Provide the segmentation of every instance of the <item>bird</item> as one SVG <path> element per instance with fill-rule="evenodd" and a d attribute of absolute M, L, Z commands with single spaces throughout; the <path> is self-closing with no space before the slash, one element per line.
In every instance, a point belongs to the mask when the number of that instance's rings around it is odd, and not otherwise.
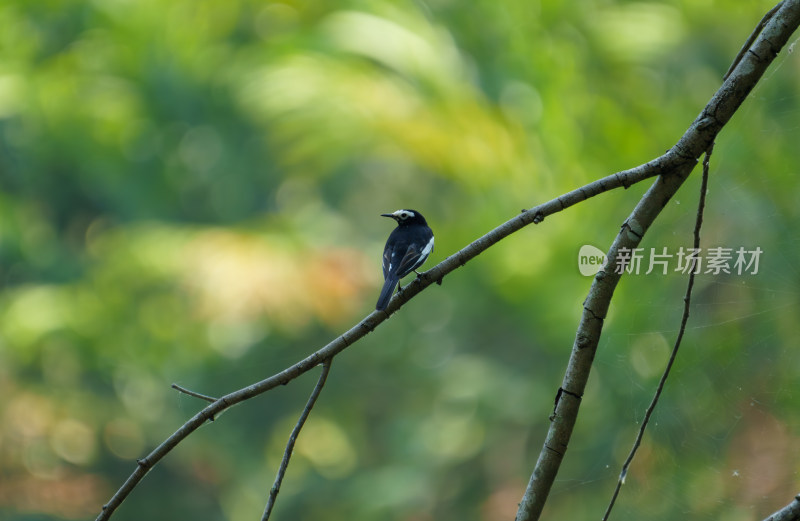
<path fill-rule="evenodd" d="M 381 214 L 381 216 L 392 218 L 397 222 L 397 226 L 388 237 L 384 249 L 382 265 L 385 282 L 376 305 L 376 310 L 385 310 L 390 300 L 394 289 L 401 279 L 421 266 L 427 259 L 434 247 L 434 236 L 424 217 L 417 210 L 401 209 L 391 213 Z"/>

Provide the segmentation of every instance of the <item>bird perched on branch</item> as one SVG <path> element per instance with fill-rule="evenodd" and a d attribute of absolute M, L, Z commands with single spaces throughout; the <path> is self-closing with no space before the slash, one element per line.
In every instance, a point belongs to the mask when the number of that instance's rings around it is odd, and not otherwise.
<path fill-rule="evenodd" d="M 376 310 L 382 310 L 386 308 L 391 298 L 394 289 L 402 278 L 418 268 L 426 261 L 434 246 L 434 236 L 424 217 L 416 210 L 403 209 L 390 213 L 380 215 L 394 219 L 397 223 L 397 227 L 390 234 L 385 246 L 383 256 L 383 272 L 385 280 L 381 293 L 376 305 Z"/>

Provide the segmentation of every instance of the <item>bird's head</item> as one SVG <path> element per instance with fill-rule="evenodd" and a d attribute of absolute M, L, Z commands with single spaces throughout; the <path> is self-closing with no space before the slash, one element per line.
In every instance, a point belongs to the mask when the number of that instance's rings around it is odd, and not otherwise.
<path fill-rule="evenodd" d="M 425 218 L 417 211 L 408 209 L 401 209 L 391 213 L 381 214 L 381 216 L 388 217 L 394 219 L 400 226 L 416 224 L 420 224 L 427 225 Z"/>

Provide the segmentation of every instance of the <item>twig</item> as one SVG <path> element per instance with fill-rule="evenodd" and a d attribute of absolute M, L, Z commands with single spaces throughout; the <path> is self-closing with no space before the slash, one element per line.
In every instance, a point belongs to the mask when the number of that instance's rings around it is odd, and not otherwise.
<path fill-rule="evenodd" d="M 625 223 L 607 253 L 607 268 L 597 273 L 587 296 L 570 357 L 560 389 L 562 393 L 544 443 L 517 512 L 517 521 L 531 521 L 539 518 L 566 452 L 576 422 L 582 396 L 587 383 L 611 299 L 622 274 L 616 271 L 618 251 L 623 248 L 631 249 L 637 247 L 647 230 L 689 175 L 696 161 L 710 146 L 720 131 L 738 109 L 800 23 L 800 0 L 785 0 L 763 27 L 755 41 L 741 58 L 741 62 L 714 95 L 698 117 L 671 150 L 688 161 L 685 165 L 676 167 L 669 175 L 660 176 L 642 198 Z"/>
<path fill-rule="evenodd" d="M 727 72 L 723 77 L 723 81 L 727 79 L 738 65 L 747 51 L 748 51 L 767 23 L 775 14 L 782 5 L 784 1 L 781 1 L 768 12 L 763 17 L 746 41 L 733 61 Z"/>
<path fill-rule="evenodd" d="M 793 501 L 781 509 L 777 511 L 763 521 L 796 521 L 800 520 L 800 494 L 798 494 Z"/>
<path fill-rule="evenodd" d="M 283 457 L 273 485 L 270 491 L 268 499 L 262 519 L 262 521 L 268 521 L 289 463 L 297 438 L 317 399 L 324 385 L 331 367 L 332 357 L 324 361 L 321 373 L 316 385 L 311 394 L 296 424 L 291 433 L 285 449 Z"/>
<path fill-rule="evenodd" d="M 646 429 L 652 415 L 657 405 L 678 353 L 686 328 L 689 319 L 691 298 L 697 269 L 697 259 L 693 257 L 689 275 L 684 300 L 684 307 L 679 330 L 668 361 L 657 387 L 651 402 L 646 411 L 633 445 L 623 465 L 613 494 L 602 520 L 607 521 L 609 517 L 622 486 L 625 482 L 628 470 L 639 448 Z M 709 170 L 709 161 L 714 146 L 713 142 L 706 152 L 703 162 L 703 169 L 699 200 L 694 231 L 694 241 L 693 246 L 696 252 L 700 247 L 700 233 L 702 226 L 707 189 Z"/>
<path fill-rule="evenodd" d="M 174 383 L 170 386 L 174 389 L 180 392 L 196 398 L 198 398 L 212 403 L 218 400 L 216 398 L 192 391 L 180 386 Z"/>

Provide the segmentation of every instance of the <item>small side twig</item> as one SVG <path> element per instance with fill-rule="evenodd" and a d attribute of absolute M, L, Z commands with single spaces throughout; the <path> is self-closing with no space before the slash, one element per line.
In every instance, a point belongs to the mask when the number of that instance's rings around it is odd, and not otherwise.
<path fill-rule="evenodd" d="M 768 12 L 763 17 L 744 44 L 730 66 L 727 72 L 723 77 L 723 81 L 727 79 L 738 65 L 747 51 L 749 50 L 768 22 L 783 5 L 783 1 L 781 1 Z"/>
<path fill-rule="evenodd" d="M 185 388 L 177 384 L 173 383 L 170 387 L 184 394 L 207 401 L 208 402 L 212 403 L 217 401 L 217 398 L 205 395 Z"/>
<path fill-rule="evenodd" d="M 307 419 L 325 383 L 330 370 L 333 357 L 330 357 L 323 362 L 322 370 L 316 385 L 311 394 L 296 424 L 291 433 L 288 441 L 273 485 L 270 491 L 267 503 L 262 517 L 262 521 L 268 521 L 278 494 L 290 460 L 297 438 Z"/>
<path fill-rule="evenodd" d="M 686 328 L 689 319 L 691 298 L 697 269 L 697 260 L 693 258 L 684 299 L 684 307 L 680 327 L 671 353 L 652 400 L 646 411 L 633 445 L 623 465 L 613 494 L 602 520 L 607 521 L 619 494 L 621 487 L 625 482 L 628 470 L 638 450 L 650 419 L 657 405 L 678 353 Z M 709 160 L 713 150 L 714 144 L 713 141 L 705 153 L 702 165 L 702 177 L 698 207 L 694 232 L 694 242 L 693 246 L 696 252 L 700 246 L 700 233 L 702 226 L 707 189 L 709 170 Z"/>

